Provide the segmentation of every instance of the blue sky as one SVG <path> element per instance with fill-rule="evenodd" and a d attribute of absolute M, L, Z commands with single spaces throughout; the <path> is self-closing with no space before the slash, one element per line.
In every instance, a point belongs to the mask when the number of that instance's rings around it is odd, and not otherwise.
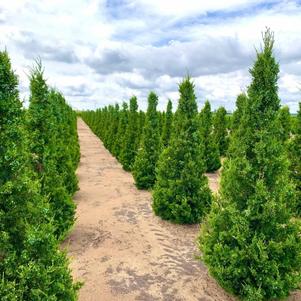
<path fill-rule="evenodd" d="M 283 104 L 288 105 L 292 112 L 296 112 L 301 95 L 301 1 L 252 0 L 204 1 L 188 0 L 184 1 L 170 0 L 65 0 L 39 1 L 11 0 L 0 2 L 0 22 L 1 48 L 6 47 L 11 55 L 14 68 L 19 76 L 22 99 L 28 99 L 28 71 L 34 59 L 40 56 L 45 67 L 45 74 L 50 85 L 55 86 L 64 93 L 68 102 L 76 109 L 93 109 L 104 105 L 127 100 L 133 95 L 138 96 L 140 108 L 145 109 L 148 92 L 154 90 L 159 96 L 159 108 L 163 109 L 170 97 L 176 106 L 178 98 L 177 86 L 183 76 L 189 72 L 195 83 L 197 97 L 200 109 L 207 98 L 214 109 L 223 104 L 230 112 L 234 108 L 237 95 L 246 90 L 250 81 L 249 70 L 255 58 L 255 48 L 260 49 L 261 33 L 268 26 L 275 32 L 275 54 L 280 64 L 279 93 Z"/>

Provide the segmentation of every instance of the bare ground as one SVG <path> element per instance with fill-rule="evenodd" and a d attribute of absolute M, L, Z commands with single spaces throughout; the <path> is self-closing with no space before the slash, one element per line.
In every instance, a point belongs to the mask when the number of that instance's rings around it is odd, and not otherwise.
<path fill-rule="evenodd" d="M 194 257 L 199 255 L 196 242 L 199 226 L 190 226 L 176 225 L 163 221 L 152 213 L 150 192 L 137 190 L 134 185 L 134 181 L 130 173 L 124 171 L 121 166 L 104 147 L 100 140 L 95 136 L 83 121 L 78 119 L 78 129 L 81 151 L 81 159 L 78 171 L 80 189 L 75 198 L 77 205 L 77 220 L 73 231 L 64 244 L 67 249 L 72 261 L 71 266 L 75 278 L 85 283 L 80 292 L 79 301 L 130 301 L 134 300 L 149 301 L 161 300 L 166 301 L 194 300 L 203 301 L 229 301 L 235 299 L 226 293 L 209 275 L 204 265 Z M 215 190 L 218 186 L 218 175 L 209 175 L 211 189 Z M 290 300 L 301 300 L 296 294 Z"/>

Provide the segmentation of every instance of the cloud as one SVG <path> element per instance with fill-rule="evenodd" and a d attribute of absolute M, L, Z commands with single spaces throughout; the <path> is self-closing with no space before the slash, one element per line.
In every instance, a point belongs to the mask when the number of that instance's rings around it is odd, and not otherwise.
<path fill-rule="evenodd" d="M 159 108 L 164 109 L 168 98 L 172 98 L 175 104 L 178 97 L 177 87 L 182 77 L 188 72 L 194 79 L 200 108 L 206 99 L 210 100 L 213 110 L 222 104 L 229 110 L 233 110 L 237 94 L 246 89 L 250 79 L 248 70 L 252 65 L 256 55 L 255 48 L 260 49 L 261 33 L 267 25 L 275 31 L 275 55 L 280 64 L 279 92 L 283 103 L 287 103 L 293 111 L 297 109 L 297 104 L 300 99 L 301 65 L 301 8 L 300 1 L 256 0 L 203 1 L 157 0 L 56 0 L 43 2 L 23 0 L 12 0 L 0 2 L 0 24 L 1 46 L 7 46 L 14 66 L 20 78 L 21 96 L 28 98 L 28 67 L 38 55 L 42 58 L 49 84 L 54 86 L 64 93 L 68 102 L 78 109 L 88 109 L 129 99 L 134 94 L 138 96 L 140 108 L 145 109 L 149 91 L 154 90 L 159 96 Z"/>
<path fill-rule="evenodd" d="M 90 97 L 92 96 L 94 92 L 88 85 L 84 84 L 81 84 L 77 86 L 71 85 L 64 87 L 64 93 L 69 96 L 80 97 Z"/>
<path fill-rule="evenodd" d="M 230 72 L 248 67 L 251 60 L 251 54 L 243 50 L 238 39 L 231 37 L 225 37 L 213 38 L 209 36 L 205 36 L 196 42 L 181 42 L 173 41 L 168 45 L 160 47 L 150 46 L 152 45 L 143 46 L 124 44 L 117 44 L 112 47 L 97 49 L 92 56 L 86 59 L 86 63 L 99 74 L 108 74 L 116 72 L 132 72 L 136 71 L 152 78 L 165 74 L 175 77 L 184 76 L 187 72 L 194 77 L 205 75 Z"/>
<path fill-rule="evenodd" d="M 16 41 L 16 45 L 23 53 L 25 58 L 32 60 L 36 59 L 37 57 L 41 57 L 42 60 L 47 60 L 59 62 L 63 62 L 69 64 L 78 62 L 78 59 L 74 51 L 71 47 L 60 41 L 56 41 L 54 44 L 53 41 L 48 41 L 46 37 L 35 37 L 35 34 L 32 32 L 21 31 L 20 34 L 22 38 Z"/>

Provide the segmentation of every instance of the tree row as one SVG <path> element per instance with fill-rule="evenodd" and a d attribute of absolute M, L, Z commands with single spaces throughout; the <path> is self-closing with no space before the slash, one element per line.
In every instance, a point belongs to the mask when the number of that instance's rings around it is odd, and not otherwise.
<path fill-rule="evenodd" d="M 48 87 L 43 74 L 43 70 L 40 62 L 30 71 L 30 102 L 28 110 L 24 108 L 19 96 L 18 85 L 18 79 L 12 68 L 7 51 L 1 51 L 0 56 L 0 275 L 0 299 L 4 301 L 63 300 L 69 301 L 76 300 L 79 284 L 73 282 L 69 267 L 69 262 L 65 253 L 60 250 L 59 243 L 66 235 L 74 223 L 75 206 L 72 197 L 77 188 L 77 180 L 75 172 L 79 159 L 79 148 L 76 127 L 76 115 L 67 103 L 61 93 Z"/>
<path fill-rule="evenodd" d="M 158 97 L 152 91 L 148 98 L 148 108 L 146 114 L 137 111 L 137 97 L 131 97 L 129 107 L 124 103 L 120 111 L 118 105 L 81 113 L 84 119 L 126 170 L 132 171 L 137 187 L 152 189 L 152 206 L 155 213 L 162 218 L 177 223 L 202 223 L 198 242 L 202 254 L 202 258 L 211 273 L 225 289 L 244 300 L 269 300 L 288 296 L 290 291 L 299 287 L 301 279 L 301 241 L 299 216 L 300 212 L 301 170 L 301 105 L 297 117 L 292 119 L 287 108 L 281 108 L 278 93 L 279 66 L 273 54 L 274 37 L 269 28 L 263 35 L 263 46 L 256 54 L 256 60 L 250 71 L 251 83 L 244 94 L 238 95 L 235 113 L 229 118 L 222 107 L 212 116 L 209 102 L 198 112 L 194 83 L 188 76 L 179 84 L 179 100 L 175 113 L 171 113 L 171 101 L 165 113 L 157 112 Z M 217 170 L 221 165 L 220 156 L 225 156 L 221 176 L 219 194 L 212 195 L 204 172 Z"/>

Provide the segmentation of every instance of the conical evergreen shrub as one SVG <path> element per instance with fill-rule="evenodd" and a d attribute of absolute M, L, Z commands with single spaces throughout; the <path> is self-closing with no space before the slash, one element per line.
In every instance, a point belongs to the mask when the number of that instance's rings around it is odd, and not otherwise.
<path fill-rule="evenodd" d="M 220 107 L 215 113 L 213 120 L 213 135 L 214 141 L 218 148 L 220 157 L 221 156 L 225 156 L 228 146 L 228 134 L 226 120 L 226 116 L 227 112 L 224 107 Z"/>
<path fill-rule="evenodd" d="M 231 120 L 231 132 L 233 132 L 237 129 L 239 128 L 242 118 L 242 117 L 244 113 L 245 107 L 247 103 L 247 97 L 245 93 L 242 93 L 238 95 L 236 102 L 236 109 L 233 113 Z"/>
<path fill-rule="evenodd" d="M 57 168 L 59 163 L 66 164 L 60 161 L 61 153 L 67 147 L 61 145 L 66 143 L 64 136 L 60 136 L 58 129 L 59 124 L 56 118 L 56 107 L 57 103 L 53 102 L 54 98 L 48 87 L 43 75 L 43 69 L 41 63 L 38 62 L 37 66 L 32 69 L 30 80 L 30 105 L 27 113 L 28 127 L 30 134 L 30 149 L 32 156 L 33 166 L 37 174 L 42 186 L 42 193 L 49 198 L 50 206 L 57 237 L 62 239 L 74 223 L 75 205 L 67 189 L 64 184 L 64 178 Z M 74 172 L 74 168 L 66 171 L 69 172 Z"/>
<path fill-rule="evenodd" d="M 161 143 L 164 148 L 165 148 L 168 146 L 171 134 L 172 128 L 173 113 L 172 112 L 172 104 L 171 100 L 168 100 L 168 104 L 167 104 L 165 120 L 163 127 L 161 139 Z"/>
<path fill-rule="evenodd" d="M 148 97 L 148 107 L 142 137 L 141 143 L 132 170 L 136 185 L 140 189 L 147 189 L 152 188 L 155 182 L 156 177 L 155 170 L 161 147 L 160 146 L 159 121 L 159 116 L 157 113 L 156 108 L 158 103 L 158 99 L 157 95 L 153 92 L 151 92 Z"/>
<path fill-rule="evenodd" d="M 280 138 L 282 139 L 283 143 L 286 143 L 290 137 L 291 131 L 291 117 L 290 112 L 288 106 L 281 107 L 278 113 L 278 126 L 280 130 Z"/>
<path fill-rule="evenodd" d="M 206 101 L 204 107 L 200 113 L 200 133 L 202 141 L 204 145 L 204 155 L 206 170 L 208 172 L 212 172 L 217 170 L 221 167 L 221 163 L 219 154 L 219 150 L 213 135 L 212 116 L 211 107 L 209 101 Z"/>
<path fill-rule="evenodd" d="M 122 110 L 121 110 L 118 123 L 118 127 L 117 132 L 115 137 L 115 141 L 113 146 L 113 150 L 112 152 L 114 156 L 118 159 L 124 142 L 124 136 L 128 122 L 128 104 L 125 102 L 123 102 L 122 106 Z"/>
<path fill-rule="evenodd" d="M 109 124 L 107 141 L 106 146 L 108 150 L 109 150 L 112 154 L 114 145 L 116 138 L 116 134 L 118 130 L 119 120 L 119 105 L 117 104 L 116 103 L 114 107 L 112 107 L 112 109 L 111 116 Z"/>
<path fill-rule="evenodd" d="M 288 151 L 290 162 L 290 174 L 292 179 L 296 186 L 296 198 L 295 211 L 296 215 L 301 215 L 301 159 L 300 161 L 301 155 L 301 103 L 299 103 L 299 110 L 297 115 L 295 128 L 295 132 L 291 140 L 288 145 Z"/>
<path fill-rule="evenodd" d="M 138 123 L 138 114 L 137 110 L 138 108 L 137 99 L 134 95 L 130 100 L 130 105 L 128 119 L 128 125 L 126 129 L 125 135 L 122 148 L 120 154 L 119 158 L 121 163 L 123 167 L 126 171 L 130 171 L 135 160 L 135 159 L 137 152 L 139 140 Z"/>
<path fill-rule="evenodd" d="M 244 113 L 239 128 L 232 139 L 229 155 L 222 174 L 220 194 L 217 201 L 212 204 L 212 209 L 206 221 L 203 225 L 200 237 L 200 245 L 204 260 L 208 267 L 210 272 L 224 288 L 238 296 L 243 300 L 267 300 L 286 297 L 290 291 L 299 287 L 301 279 L 301 249 L 300 222 L 292 218 L 291 208 L 294 201 L 294 188 L 289 179 L 288 161 L 286 153 L 279 136 L 279 130 L 276 126 L 280 103 L 278 96 L 278 88 L 277 83 L 279 71 L 279 67 L 273 55 L 273 48 L 274 40 L 273 35 L 268 29 L 263 36 L 264 47 L 262 51 L 258 52 L 256 62 L 251 70 L 252 82 L 248 89 L 248 97 Z"/>
<path fill-rule="evenodd" d="M 157 181 L 154 187 L 153 194 L 153 209 L 155 213 L 164 219 L 179 223 L 195 223 L 200 222 L 210 206 L 211 200 L 211 192 L 208 186 L 208 179 L 204 176 L 205 168 L 203 157 L 203 146 L 199 134 L 199 130 L 197 116 L 197 105 L 194 90 L 194 86 L 189 77 L 183 80 L 179 87 L 180 98 L 173 125 L 173 130 L 169 146 L 163 151 L 159 158 L 157 170 Z"/>
<path fill-rule="evenodd" d="M 35 179 L 35 175 L 32 169 L 28 145 L 29 141 L 25 127 L 25 117 L 17 90 L 18 80 L 11 68 L 11 64 L 7 52 L 0 52 L 0 272 L 1 276 L 0 285 L 0 300 L 14 301 L 51 300 L 73 301 L 77 300 L 77 293 L 78 285 L 73 283 L 66 255 L 59 250 L 59 246 L 54 234 L 54 229 L 49 220 L 49 209 L 47 199 L 41 195 L 39 182 Z"/>

